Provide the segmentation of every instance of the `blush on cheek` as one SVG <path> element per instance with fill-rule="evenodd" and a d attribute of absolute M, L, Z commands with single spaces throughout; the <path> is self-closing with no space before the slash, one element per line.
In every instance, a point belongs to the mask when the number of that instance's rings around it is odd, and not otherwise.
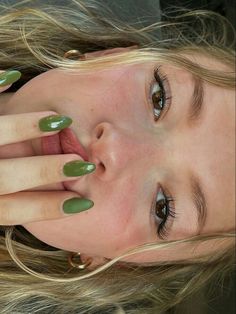
<path fill-rule="evenodd" d="M 143 217 L 140 215 L 136 215 L 137 213 L 135 208 L 131 208 L 124 204 L 123 210 L 127 213 L 119 216 L 116 222 L 115 228 L 112 234 L 113 248 L 113 254 L 107 257 L 111 258 L 119 255 L 124 253 L 124 252 L 137 246 L 148 242 L 149 232 L 147 231 L 151 231 L 148 228 L 146 219 L 140 219 Z M 137 208 L 138 211 L 141 208 Z"/>

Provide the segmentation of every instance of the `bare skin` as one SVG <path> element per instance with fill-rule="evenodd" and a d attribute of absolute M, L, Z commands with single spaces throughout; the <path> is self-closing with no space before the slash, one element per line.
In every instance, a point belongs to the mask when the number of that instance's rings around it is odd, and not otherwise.
<path fill-rule="evenodd" d="M 169 220 L 166 227 L 169 231 L 167 240 L 179 239 L 204 233 L 230 231 L 235 230 L 235 91 L 214 86 L 204 82 L 204 96 L 203 111 L 198 122 L 190 125 L 187 114 L 193 89 L 193 78 L 187 71 L 166 64 L 161 67 L 162 73 L 168 77 L 172 99 L 168 112 L 164 110 L 157 121 L 154 121 L 153 108 L 150 96 L 159 85 L 154 82 L 153 73 L 158 64 L 151 62 L 141 64 L 116 66 L 110 69 L 83 75 L 72 75 L 60 70 L 51 70 L 34 78 L 15 93 L 0 98 L 0 115 L 12 115 L 32 112 L 46 116 L 45 112 L 67 115 L 73 119 L 72 128 L 89 155 L 89 161 L 94 162 L 97 168 L 95 172 L 73 180 L 70 185 L 71 191 L 63 191 L 60 182 L 65 180 L 56 176 L 47 184 L 36 176 L 30 190 L 40 194 L 39 189 L 53 193 L 55 197 L 47 199 L 47 211 L 56 213 L 65 195 L 85 197 L 94 201 L 94 207 L 87 211 L 67 217 L 57 216 L 33 218 L 21 224 L 36 237 L 48 244 L 69 251 L 79 251 L 100 261 L 103 257 L 112 258 L 137 245 L 150 242 L 163 242 L 157 234 L 157 225 L 163 221 L 160 217 L 161 207 L 154 217 L 151 207 L 158 194 L 160 198 L 164 198 L 163 192 L 173 197 L 176 201 L 169 203 L 174 209 L 176 217 Z M 41 156 L 40 138 L 31 139 L 0 147 L 0 158 L 40 156 L 41 160 L 35 167 L 39 167 L 50 156 Z M 137 254 L 124 260 L 140 263 L 176 259 L 189 258 L 193 256 L 193 247 L 183 244 L 172 249 Z M 205 224 L 200 231 L 197 222 L 197 213 L 190 192 L 190 172 L 198 177 L 204 192 L 208 209 Z M 222 243 L 215 240 L 208 244 L 200 244 L 194 251 L 194 255 L 203 254 L 225 246 L 226 242 Z M 203 56 L 192 56 L 193 60 L 210 68 L 226 69 L 223 64 Z M 53 157 L 50 169 L 59 169 L 67 160 L 80 159 L 80 156 L 58 155 Z M 35 194 L 34 204 L 30 198 L 26 208 L 32 213 L 40 198 Z M 58 166 L 52 165 L 55 160 Z M 106 53 L 117 52 L 113 50 Z"/>

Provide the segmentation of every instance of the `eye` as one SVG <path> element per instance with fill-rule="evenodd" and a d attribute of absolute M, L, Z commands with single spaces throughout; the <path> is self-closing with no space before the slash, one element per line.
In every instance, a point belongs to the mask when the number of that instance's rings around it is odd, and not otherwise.
<path fill-rule="evenodd" d="M 171 207 L 170 204 L 172 201 L 174 204 L 174 200 L 171 196 L 167 196 L 164 192 L 162 188 L 159 188 L 156 198 L 152 207 L 152 213 L 155 218 L 156 221 L 158 226 L 157 229 L 157 233 L 159 237 L 159 238 L 164 239 L 168 236 L 168 228 L 166 227 L 169 221 L 169 217 L 175 218 L 175 211 L 174 207 Z"/>
<path fill-rule="evenodd" d="M 169 84 L 167 77 L 160 72 L 160 67 L 158 67 L 158 68 L 154 70 L 154 79 L 155 77 L 154 84 L 152 81 L 151 86 L 151 99 L 153 110 L 154 120 L 155 122 L 159 120 L 159 119 L 162 114 L 163 110 L 169 107 L 171 102 L 171 98 Z"/>

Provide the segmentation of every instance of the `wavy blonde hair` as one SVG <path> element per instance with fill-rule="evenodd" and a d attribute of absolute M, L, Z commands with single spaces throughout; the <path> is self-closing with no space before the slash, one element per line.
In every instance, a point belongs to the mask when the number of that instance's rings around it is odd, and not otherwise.
<path fill-rule="evenodd" d="M 128 64 L 153 61 L 172 64 L 186 69 L 205 81 L 218 86 L 230 89 L 235 88 L 235 31 L 229 22 L 223 17 L 215 13 L 203 10 L 189 11 L 184 9 L 172 11 L 172 16 L 165 15 L 165 21 L 146 26 L 141 23 L 126 24 L 117 19 L 110 10 L 99 2 L 94 0 L 71 0 L 67 6 L 38 4 L 34 6 L 34 1 L 25 0 L 10 6 L 0 4 L 0 69 L 17 69 L 23 72 L 22 80 L 14 85 L 16 89 L 35 76 L 51 68 L 60 68 L 71 71 L 79 68 L 81 72 L 99 70 L 119 64 Z M 178 304 L 184 299 L 204 286 L 212 280 L 221 284 L 227 274 L 233 272 L 235 261 L 234 243 L 219 252 L 189 260 L 159 262 L 148 265 L 140 265 L 126 262 L 116 263 L 123 258 L 138 252 L 153 250 L 159 250 L 186 242 L 194 244 L 205 241 L 235 239 L 235 233 L 220 233 L 198 236 L 187 239 L 146 244 L 129 251 L 91 272 L 85 271 L 79 273 L 74 269 L 68 269 L 67 252 L 52 247 L 38 240 L 21 226 L 1 226 L 0 231 L 0 304 L 1 314 L 24 313 L 79 313 L 126 313 L 145 314 L 162 313 Z M 63 58 L 64 52 L 73 49 L 78 49 L 83 53 L 115 47 L 127 47 L 138 44 L 139 49 L 113 55 L 109 55 L 81 62 Z M 211 70 L 204 68 L 187 58 L 186 55 L 191 53 L 208 55 L 225 64 L 228 70 Z"/>

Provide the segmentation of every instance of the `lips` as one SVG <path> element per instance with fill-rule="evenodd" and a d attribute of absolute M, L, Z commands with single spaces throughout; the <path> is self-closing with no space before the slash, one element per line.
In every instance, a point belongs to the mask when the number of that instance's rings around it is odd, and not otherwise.
<path fill-rule="evenodd" d="M 83 160 L 88 161 L 88 156 L 85 150 L 82 145 L 77 138 L 73 131 L 69 128 L 65 128 L 57 134 L 51 136 L 43 137 L 41 142 L 41 146 L 43 154 L 45 155 L 64 154 L 68 154 L 73 153 L 77 154 L 83 158 Z"/>
<path fill-rule="evenodd" d="M 62 150 L 64 154 L 74 153 L 79 155 L 86 161 L 88 161 L 88 156 L 85 150 L 82 145 L 77 138 L 73 131 L 69 128 L 64 128 L 59 134 L 61 146 Z"/>

